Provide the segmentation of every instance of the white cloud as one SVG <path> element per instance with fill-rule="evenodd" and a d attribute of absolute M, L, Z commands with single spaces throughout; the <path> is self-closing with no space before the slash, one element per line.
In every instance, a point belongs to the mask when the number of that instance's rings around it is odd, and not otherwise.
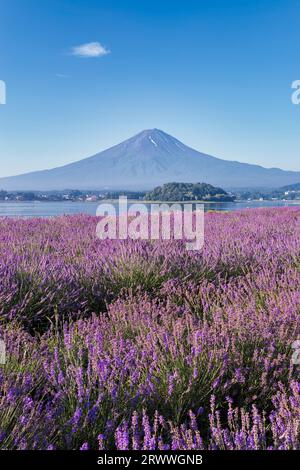
<path fill-rule="evenodd" d="M 103 46 L 98 42 L 90 42 L 92 43 L 88 43 L 73 47 L 71 51 L 72 55 L 78 56 L 81 57 L 101 57 L 106 55 L 110 53 L 110 51 Z"/>
<path fill-rule="evenodd" d="M 56 75 L 55 73 L 56 77 L 61 78 L 69 78 L 69 75 L 60 73 L 56 73 Z"/>

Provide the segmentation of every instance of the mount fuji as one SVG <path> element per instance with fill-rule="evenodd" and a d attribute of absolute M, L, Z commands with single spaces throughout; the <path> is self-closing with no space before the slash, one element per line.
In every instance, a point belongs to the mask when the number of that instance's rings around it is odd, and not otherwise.
<path fill-rule="evenodd" d="M 256 165 L 223 160 L 197 151 L 187 146 L 175 138 L 158 129 L 145 130 L 123 142 L 88 158 L 63 166 L 48 170 L 38 171 L 10 177 L 0 178 L 0 189 L 12 191 L 42 191 L 72 189 L 99 190 L 103 189 L 114 190 L 147 190 L 169 182 L 184 182 L 188 183 L 203 182 L 228 189 L 249 188 L 275 188 L 300 182 L 300 172 L 286 171 L 275 168 L 269 169 Z"/>

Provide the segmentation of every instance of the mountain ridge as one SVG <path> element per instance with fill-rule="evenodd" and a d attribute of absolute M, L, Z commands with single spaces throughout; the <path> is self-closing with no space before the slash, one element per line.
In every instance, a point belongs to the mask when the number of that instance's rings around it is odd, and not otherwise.
<path fill-rule="evenodd" d="M 0 178 L 0 189 L 13 191 L 52 190 L 63 190 L 67 188 L 91 190 L 111 189 L 134 190 L 148 190 L 160 185 L 177 180 L 193 183 L 201 181 L 227 189 L 248 188 L 275 188 L 300 182 L 300 172 L 287 171 L 276 168 L 268 169 L 258 165 L 225 160 L 203 153 L 189 147 L 174 137 L 158 129 L 154 128 L 145 130 L 128 139 L 101 152 L 81 160 L 51 169 L 35 171 L 15 176 Z"/>

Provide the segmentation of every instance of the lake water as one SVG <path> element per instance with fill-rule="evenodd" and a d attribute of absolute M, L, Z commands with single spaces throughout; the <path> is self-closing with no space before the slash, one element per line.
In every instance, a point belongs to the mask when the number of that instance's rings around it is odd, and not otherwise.
<path fill-rule="evenodd" d="M 71 202 L 67 201 L 63 202 L 44 202 L 34 201 L 32 202 L 0 202 L 0 217 L 49 217 L 69 214 L 67 215 L 83 213 L 94 215 L 100 202 L 79 202 L 81 201 Z M 245 201 L 247 202 L 231 203 L 233 202 L 223 203 L 209 203 L 205 204 L 205 211 L 211 210 L 224 211 L 231 211 L 249 208 L 277 207 L 298 206 L 300 207 L 300 201 L 291 202 L 281 201 Z M 118 202 L 114 203 L 117 211 L 118 209 Z M 130 201 L 127 202 L 130 206 Z"/>

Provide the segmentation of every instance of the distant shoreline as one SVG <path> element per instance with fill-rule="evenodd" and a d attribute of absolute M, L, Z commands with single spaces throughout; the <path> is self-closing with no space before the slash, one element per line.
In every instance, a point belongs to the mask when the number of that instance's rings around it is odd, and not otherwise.
<path fill-rule="evenodd" d="M 0 220 L 4 217 L 21 218 L 44 218 L 69 215 L 84 214 L 95 216 L 98 207 L 105 204 L 110 205 L 115 208 L 117 214 L 119 211 L 119 207 L 118 200 L 86 201 L 69 201 L 4 201 L 0 202 Z M 289 207 L 300 208 L 300 200 L 290 201 L 256 201 L 242 201 L 226 203 L 227 202 L 203 202 L 203 206 L 205 212 L 226 212 L 248 210 L 246 209 L 274 208 L 278 207 L 285 208 Z M 170 211 L 171 205 L 177 203 L 165 203 L 160 201 L 144 202 L 140 200 L 128 200 L 128 210 L 134 203 L 143 204 L 149 211 L 152 207 L 162 207 L 164 204 Z M 188 205 L 194 209 L 197 207 L 195 203 L 189 204 Z M 177 202 L 178 206 L 182 207 L 185 202 Z"/>
<path fill-rule="evenodd" d="M 118 199 L 100 199 L 95 201 L 79 200 L 56 200 L 58 201 L 44 200 L 0 200 L 0 203 L 13 203 L 17 204 L 32 203 L 40 203 L 44 204 L 59 203 L 65 204 L 66 203 L 84 203 L 88 204 L 103 203 L 118 203 Z M 136 199 L 128 199 L 128 203 L 134 203 L 157 204 L 181 204 L 185 203 L 200 204 L 228 204 L 229 201 L 203 201 L 199 200 L 171 201 L 159 201 Z M 275 200 L 269 199 L 265 199 L 262 201 L 258 199 L 254 199 L 252 200 L 240 200 L 230 201 L 230 205 L 231 204 L 246 204 L 256 203 L 263 202 L 261 203 L 270 202 L 277 203 L 300 204 L 300 199 L 290 200 L 285 200 L 281 199 Z"/>

